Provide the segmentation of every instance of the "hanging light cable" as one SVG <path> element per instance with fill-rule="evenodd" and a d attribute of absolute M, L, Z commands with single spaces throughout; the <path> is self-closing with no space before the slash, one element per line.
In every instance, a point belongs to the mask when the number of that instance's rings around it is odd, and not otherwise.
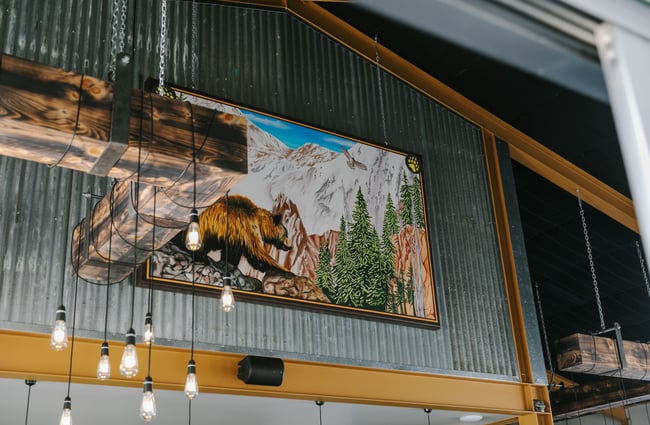
<path fill-rule="evenodd" d="M 152 348 L 152 344 L 149 344 L 148 349 L 148 358 L 147 375 L 144 382 L 143 392 L 143 396 L 140 409 L 140 414 L 142 419 L 147 422 L 151 421 L 156 415 L 157 411 L 155 398 L 153 390 L 153 380 L 150 374 Z"/>
<path fill-rule="evenodd" d="M 427 415 L 427 424 L 430 425 L 431 425 L 430 418 L 430 414 L 432 411 L 433 410 L 429 408 L 425 408 L 424 411 Z"/>
<path fill-rule="evenodd" d="M 143 342 L 147 345 L 154 343 L 155 338 L 152 319 L 153 300 L 152 279 L 149 279 L 148 286 L 148 310 L 145 316 L 144 330 L 143 335 Z M 156 213 L 157 191 L 157 187 L 154 187 L 153 209 L 152 232 L 152 253 L 155 249 L 156 237 L 155 239 L 156 231 Z M 152 261 L 155 258 L 152 254 Z"/>
<path fill-rule="evenodd" d="M 186 247 L 189 251 L 196 251 L 200 249 L 202 245 L 201 235 L 198 217 L 198 212 L 196 208 L 196 186 L 197 174 L 196 159 L 197 153 L 195 144 L 194 127 L 194 116 L 191 103 L 189 105 L 191 114 L 192 136 L 192 154 L 193 176 L 193 200 L 192 209 L 190 213 L 189 224 L 187 229 L 185 241 Z"/>
<path fill-rule="evenodd" d="M 196 366 L 193 355 L 194 353 L 194 340 L 195 318 L 195 256 L 193 251 L 192 253 L 192 282 L 191 305 L 191 355 L 188 363 L 186 380 L 184 390 L 186 395 L 190 400 L 197 396 L 199 392 L 198 383 L 196 375 Z"/>
<path fill-rule="evenodd" d="M 636 241 L 635 243 L 637 254 L 639 261 L 642 273 L 645 286 L 647 292 L 649 297 L 650 297 L 650 283 L 648 277 L 648 275 L 646 269 L 645 262 L 639 242 L 640 241 Z"/>
<path fill-rule="evenodd" d="M 25 419 L 25 425 L 28 425 L 29 408 L 30 404 L 31 388 L 36 384 L 36 380 L 25 380 L 25 383 L 28 387 L 28 391 L 26 408 Z"/>
<path fill-rule="evenodd" d="M 140 188 L 141 166 L 142 140 L 142 121 L 140 121 L 140 133 L 138 143 L 138 154 L 135 187 L 131 192 L 135 192 L 135 197 L 132 201 L 135 212 L 134 237 L 132 246 L 134 251 L 133 256 L 133 266 L 132 283 L 131 306 L 130 327 L 126 334 L 125 348 L 123 354 L 120 366 L 120 372 L 123 377 L 131 378 L 137 375 L 139 367 L 139 363 L 136 348 L 136 336 L 133 324 L 135 312 L 135 290 L 137 275 L 138 239 Z"/>
<path fill-rule="evenodd" d="M 380 58 L 379 54 L 378 41 L 378 36 L 379 35 L 375 34 L 374 40 L 376 67 L 378 90 L 380 111 L 380 115 L 381 125 L 383 136 L 385 146 L 388 146 L 388 140 L 387 135 L 385 113 L 384 109 L 383 92 L 381 76 Z"/>
<path fill-rule="evenodd" d="M 64 400 L 62 413 L 60 421 L 60 425 L 70 425 L 72 424 L 70 391 L 73 359 L 75 336 L 76 315 L 77 295 L 78 291 L 80 258 L 81 248 L 81 238 L 78 238 L 76 269 L 75 287 L 74 291 L 73 306 L 73 316 L 71 332 L 71 347 L 69 359 L 69 370 L 67 386 L 67 394 Z"/>
<path fill-rule="evenodd" d="M 114 195 L 114 185 L 109 198 L 110 206 L 109 210 L 110 216 L 109 247 L 108 254 L 107 277 L 106 292 L 105 309 L 104 340 L 101 346 L 100 353 L 100 357 L 97 369 L 96 375 L 99 380 L 106 380 L 110 378 L 111 370 L 109 355 L 109 348 L 107 340 L 107 328 L 109 304 L 111 280 L 112 247 L 113 227 Z"/>
<path fill-rule="evenodd" d="M 324 405 L 324 401 L 318 400 L 316 400 L 315 403 L 318 406 L 319 410 L 319 425 L 322 425 L 323 421 L 322 420 L 322 406 Z"/>
<path fill-rule="evenodd" d="M 230 273 L 230 269 L 228 261 L 229 220 L 228 196 L 229 192 L 227 190 L 225 197 L 225 224 L 226 228 L 225 233 L 225 253 L 224 258 L 225 270 L 223 280 L 223 286 L 221 296 L 221 308 L 227 313 L 231 311 L 234 307 L 235 302 L 231 282 L 232 278 Z"/>

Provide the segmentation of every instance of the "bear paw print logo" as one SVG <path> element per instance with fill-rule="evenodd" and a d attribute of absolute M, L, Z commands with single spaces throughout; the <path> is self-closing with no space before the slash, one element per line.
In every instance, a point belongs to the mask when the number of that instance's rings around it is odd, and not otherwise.
<path fill-rule="evenodd" d="M 421 162 L 418 156 L 414 154 L 409 154 L 406 158 L 406 165 L 409 170 L 413 173 L 419 173 L 421 168 Z"/>

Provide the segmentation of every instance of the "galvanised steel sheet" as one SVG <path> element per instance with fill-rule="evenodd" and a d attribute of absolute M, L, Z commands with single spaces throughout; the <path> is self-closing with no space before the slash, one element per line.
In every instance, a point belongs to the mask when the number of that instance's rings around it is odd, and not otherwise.
<path fill-rule="evenodd" d="M 230 316 L 219 310 L 215 299 L 200 297 L 196 301 L 197 345 L 201 348 L 402 369 L 477 375 L 516 380 L 518 375 L 486 174 L 480 129 L 389 75 L 378 76 L 376 64 L 367 61 L 283 11 L 198 2 L 198 68 L 192 71 L 192 3 L 181 1 L 168 1 L 165 79 L 223 99 L 348 135 L 423 155 L 424 179 L 442 329 L 435 331 L 395 324 L 278 307 L 240 303 Z M 70 318 L 75 280 L 71 277 L 69 252 L 72 227 L 84 216 L 87 200 L 81 193 L 105 194 L 111 182 L 69 171 L 2 157 L 0 161 L 0 273 L 0 327 L 48 332 L 62 283 Z M 112 1 L 102 0 L 2 0 L 0 12 L 0 45 L 4 53 L 107 79 L 112 47 Z M 134 54 L 137 88 L 148 78 L 157 78 L 159 65 L 160 1 L 128 1 L 125 47 Z M 185 294 L 155 291 L 154 316 L 160 343 L 187 346 L 190 336 L 190 298 Z M 131 310 L 132 286 L 130 280 L 110 288 L 109 337 L 120 340 L 134 317 L 136 329 L 141 332 L 147 296 L 145 288 L 136 288 L 133 315 Z M 79 335 L 103 337 L 106 287 L 79 282 L 78 319 Z"/>

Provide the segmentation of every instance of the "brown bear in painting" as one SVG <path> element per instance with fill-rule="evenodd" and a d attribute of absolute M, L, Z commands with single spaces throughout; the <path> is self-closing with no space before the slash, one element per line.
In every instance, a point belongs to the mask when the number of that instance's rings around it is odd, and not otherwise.
<path fill-rule="evenodd" d="M 228 200 L 228 240 L 226 242 L 225 197 L 203 211 L 199 217 L 199 222 L 203 244 L 200 255 L 206 256 L 211 250 L 222 250 L 222 260 L 224 256 L 225 243 L 228 243 L 228 263 L 237 266 L 242 256 L 246 257 L 249 264 L 256 269 L 265 272 L 273 269 L 288 272 L 290 271 L 281 265 L 266 252 L 264 245 L 266 243 L 271 244 L 277 248 L 286 251 L 292 248 L 287 230 L 281 221 L 282 217 L 278 214 L 275 215 L 264 209 L 260 208 L 247 197 L 239 195 L 229 195 Z"/>

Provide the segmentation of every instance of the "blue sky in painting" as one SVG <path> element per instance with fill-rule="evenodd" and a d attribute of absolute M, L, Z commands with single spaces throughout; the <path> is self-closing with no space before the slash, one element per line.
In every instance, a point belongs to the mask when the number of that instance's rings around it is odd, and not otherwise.
<path fill-rule="evenodd" d="M 281 141 L 291 149 L 297 149 L 307 143 L 313 143 L 338 153 L 342 152 L 342 147 L 348 149 L 356 144 L 354 141 L 309 128 L 249 111 L 242 110 L 243 114 L 256 125 L 261 129 L 271 134 Z"/>

